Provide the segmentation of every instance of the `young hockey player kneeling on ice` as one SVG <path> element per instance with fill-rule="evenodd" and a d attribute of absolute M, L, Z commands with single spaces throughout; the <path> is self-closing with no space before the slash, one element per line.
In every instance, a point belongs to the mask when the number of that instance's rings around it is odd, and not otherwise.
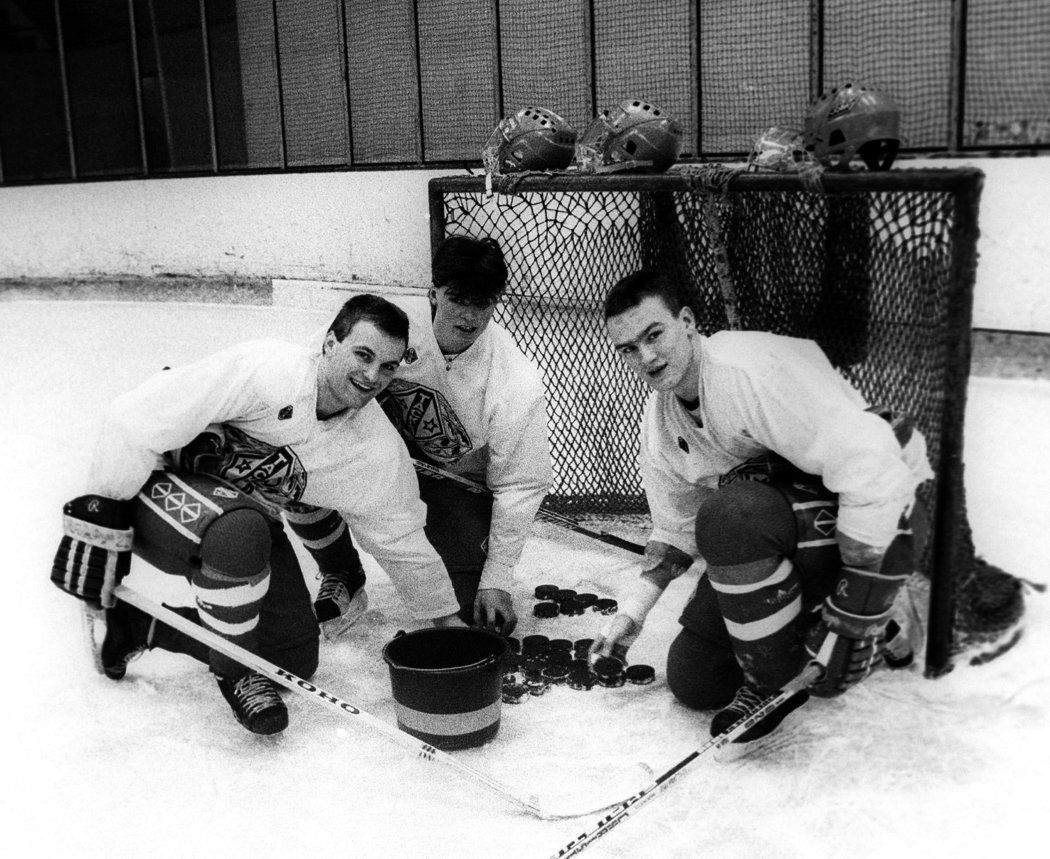
<path fill-rule="evenodd" d="M 681 702 L 696 709 L 718 709 L 711 724 L 712 737 L 722 733 L 793 677 L 819 652 L 825 657 L 823 675 L 809 690 L 821 696 L 836 696 L 865 677 L 878 659 L 896 593 L 915 568 L 912 526 L 916 487 L 931 476 L 923 437 L 907 423 L 878 412 L 834 369 L 816 342 L 760 332 L 726 331 L 703 337 L 678 289 L 662 274 L 642 270 L 623 279 L 607 295 L 604 309 L 608 336 L 624 363 L 652 389 L 641 424 L 640 467 L 654 524 L 642 573 L 593 651 L 607 656 L 625 650 L 637 636 L 648 613 L 670 581 L 702 556 L 708 567 L 679 619 L 683 627 L 669 648 L 667 684 Z M 802 691 L 738 739 L 745 744 L 765 736 L 809 697 Z"/>
<path fill-rule="evenodd" d="M 484 486 L 489 492 L 477 492 L 453 479 L 423 473 L 420 478 L 420 495 L 427 508 L 426 534 L 447 567 L 465 621 L 509 636 L 518 621 L 510 592 L 512 578 L 534 518 L 551 482 L 545 391 L 539 369 L 522 353 L 509 333 L 491 318 L 507 286 L 507 270 L 500 245 L 493 239 L 458 235 L 446 238 L 434 251 L 429 306 L 410 309 L 411 331 L 408 356 L 378 400 L 417 460 Z M 332 567 L 319 552 L 314 555 L 326 580 Z M 324 541 L 325 530 L 315 525 L 309 539 Z M 301 536 L 307 536 L 294 515 L 288 521 Z M 339 526 L 338 516 L 326 519 L 328 532 Z M 339 619 L 334 619 L 325 627 L 339 633 Z"/>
<path fill-rule="evenodd" d="M 382 298 L 362 294 L 345 303 L 315 351 L 280 341 L 250 341 L 181 367 L 162 371 L 115 401 L 107 412 L 90 471 L 86 493 L 64 505 L 64 532 L 51 573 L 52 582 L 70 594 L 105 608 L 106 632 L 98 659 L 108 678 L 122 679 L 130 658 L 153 646 L 188 654 L 208 663 L 238 720 L 251 732 L 270 735 L 286 728 L 288 713 L 272 681 L 114 598 L 113 590 L 128 571 L 133 552 L 164 572 L 188 579 L 197 607 L 178 610 L 219 635 L 303 678 L 311 677 L 318 663 L 318 626 L 298 561 L 281 524 L 281 511 L 337 510 L 389 575 L 414 615 L 438 625 L 464 625 L 454 614 L 459 608 L 444 565 L 424 536 L 425 513 L 406 448 L 374 399 L 392 379 L 408 345 L 408 317 Z"/>

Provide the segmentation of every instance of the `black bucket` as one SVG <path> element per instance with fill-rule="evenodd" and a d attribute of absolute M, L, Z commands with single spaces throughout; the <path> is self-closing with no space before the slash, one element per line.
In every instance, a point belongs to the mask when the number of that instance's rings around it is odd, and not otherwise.
<path fill-rule="evenodd" d="M 430 628 L 403 634 L 386 644 L 382 655 L 388 664 L 399 729 L 444 750 L 455 750 L 479 746 L 495 736 L 499 728 L 503 663 L 508 647 L 506 639 L 494 633 L 474 628 Z"/>

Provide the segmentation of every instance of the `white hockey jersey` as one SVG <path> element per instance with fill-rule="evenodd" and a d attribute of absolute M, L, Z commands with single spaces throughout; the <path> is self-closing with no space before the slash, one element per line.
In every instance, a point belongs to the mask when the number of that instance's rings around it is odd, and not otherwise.
<path fill-rule="evenodd" d="M 164 454 L 181 448 L 206 429 L 220 429 L 226 439 L 221 476 L 245 492 L 282 509 L 301 504 L 335 509 L 346 519 L 355 537 L 386 571 L 414 616 L 423 619 L 454 614 L 459 608 L 443 563 L 424 536 L 425 507 L 420 500 L 416 475 L 400 437 L 376 403 L 320 421 L 316 415 L 317 373 L 321 351 L 279 341 L 250 341 L 189 364 L 161 372 L 115 400 L 106 415 L 89 474 L 88 492 L 119 499 L 132 499 L 153 470 L 165 467 Z"/>
<path fill-rule="evenodd" d="M 494 499 L 486 562 L 479 587 L 509 590 L 513 570 L 521 554 L 533 519 L 550 486 L 552 474 L 547 425 L 546 400 L 540 370 L 522 353 L 508 332 L 493 320 L 466 352 L 445 359 L 433 333 L 429 305 L 406 307 L 410 320 L 410 347 L 416 359 L 403 363 L 384 395 L 386 409 L 393 409 L 407 441 L 436 466 L 482 482 L 492 490 Z"/>
<path fill-rule="evenodd" d="M 751 457 L 773 450 L 807 473 L 821 476 L 824 486 L 839 495 L 838 531 L 866 545 L 885 550 L 896 534 L 900 515 L 913 501 L 916 488 L 933 474 L 927 461 L 925 440 L 917 430 L 903 450 L 887 421 L 866 410 L 868 402 L 834 369 L 816 342 L 766 333 L 733 331 L 694 339 L 699 362 L 699 410 L 692 415 L 672 392 L 652 392 L 642 415 L 640 469 L 654 524 L 651 540 L 667 543 L 697 557 L 693 521 L 703 496 L 717 489 L 719 477 Z"/>

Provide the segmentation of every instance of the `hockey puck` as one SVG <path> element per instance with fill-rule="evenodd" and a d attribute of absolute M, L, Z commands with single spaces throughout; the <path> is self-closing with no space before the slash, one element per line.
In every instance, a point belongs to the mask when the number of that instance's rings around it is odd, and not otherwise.
<path fill-rule="evenodd" d="M 612 657 L 600 657 L 594 661 L 593 669 L 594 673 L 600 678 L 606 676 L 622 675 L 624 671 L 623 663 L 619 660 Z"/>
<path fill-rule="evenodd" d="M 576 598 L 567 598 L 558 603 L 560 614 L 566 616 L 570 616 L 583 615 L 585 608 Z"/>
<path fill-rule="evenodd" d="M 637 664 L 627 667 L 625 674 L 627 681 L 636 685 L 647 685 L 653 682 L 655 678 L 655 671 L 653 667 L 645 664 Z"/>
<path fill-rule="evenodd" d="M 604 615 L 612 615 L 617 611 L 618 605 L 616 600 L 609 598 L 597 599 L 592 608 L 594 611 Z"/>
<path fill-rule="evenodd" d="M 616 688 L 624 686 L 626 682 L 626 676 L 621 672 L 613 675 L 597 675 L 597 684 L 608 688 Z"/>
<path fill-rule="evenodd" d="M 514 704 L 519 704 L 529 697 L 530 691 L 526 684 L 508 684 L 503 686 L 501 695 L 503 703 Z"/>
<path fill-rule="evenodd" d="M 567 650 L 549 650 L 545 655 L 546 665 L 569 665 L 574 659 L 573 654 Z"/>
<path fill-rule="evenodd" d="M 534 591 L 535 598 L 539 600 L 550 600 L 556 592 L 561 589 L 556 585 L 550 584 L 544 584 L 536 587 Z"/>
<path fill-rule="evenodd" d="M 576 640 L 574 643 L 573 650 L 579 656 L 586 656 L 594 642 L 594 639 L 588 638 Z"/>
<path fill-rule="evenodd" d="M 509 636 L 505 639 L 509 647 L 510 653 L 515 654 L 520 653 L 521 647 L 521 640 L 513 636 Z"/>
<path fill-rule="evenodd" d="M 523 655 L 534 651 L 546 651 L 549 641 L 548 636 L 537 634 L 526 636 L 522 639 L 522 651 Z"/>
<path fill-rule="evenodd" d="M 568 639 L 551 639 L 548 644 L 548 650 L 563 650 L 567 652 L 573 650 L 573 643 Z"/>
<path fill-rule="evenodd" d="M 542 678 L 538 680 L 531 680 L 527 681 L 526 686 L 529 694 L 537 697 L 545 694 L 549 687 L 549 684 Z"/>
<path fill-rule="evenodd" d="M 506 655 L 503 660 L 503 669 L 504 673 L 512 673 L 520 669 L 522 665 L 522 658 L 517 654 L 512 653 Z"/>
<path fill-rule="evenodd" d="M 554 601 L 561 602 L 567 599 L 575 598 L 577 594 L 576 590 L 568 589 L 558 589 L 551 597 Z"/>
<path fill-rule="evenodd" d="M 596 594 L 586 592 L 576 594 L 576 598 L 585 608 L 592 606 L 598 599 Z"/>
<path fill-rule="evenodd" d="M 536 603 L 533 609 L 534 616 L 547 619 L 557 617 L 560 612 L 560 607 L 558 603 L 549 601 Z"/>
<path fill-rule="evenodd" d="M 570 673 L 568 664 L 562 665 L 552 665 L 543 670 L 542 677 L 543 680 L 551 684 L 563 683 Z"/>
<path fill-rule="evenodd" d="M 575 690 L 588 691 L 592 689 L 596 682 L 596 677 L 593 672 L 586 670 L 581 671 L 570 671 L 569 675 L 566 682 L 569 687 Z"/>

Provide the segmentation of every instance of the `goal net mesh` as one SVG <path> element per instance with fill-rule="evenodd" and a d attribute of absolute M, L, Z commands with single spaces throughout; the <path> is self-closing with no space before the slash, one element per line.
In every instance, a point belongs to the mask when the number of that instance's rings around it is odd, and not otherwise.
<path fill-rule="evenodd" d="M 973 593 L 987 567 L 976 559 L 964 498 L 962 446 L 981 175 L 977 170 L 913 170 L 816 176 L 747 173 L 718 166 L 680 165 L 665 175 L 591 177 L 543 174 L 503 177 L 489 193 L 480 177 L 431 180 L 431 227 L 435 243 L 448 234 L 489 235 L 501 242 L 509 269 L 508 295 L 495 315 L 542 370 L 547 384 L 554 484 L 546 506 L 574 516 L 647 513 L 637 465 L 639 419 L 648 390 L 622 366 L 605 338 L 601 308 L 605 292 L 619 279 L 642 267 L 669 272 L 689 294 L 702 334 L 730 328 L 761 330 L 816 340 L 837 368 L 873 403 L 909 414 L 924 434 L 936 477 L 920 490 L 932 526 L 921 568 L 931 582 L 927 646 L 927 672 L 939 673 L 966 636 L 984 634 Z"/>

